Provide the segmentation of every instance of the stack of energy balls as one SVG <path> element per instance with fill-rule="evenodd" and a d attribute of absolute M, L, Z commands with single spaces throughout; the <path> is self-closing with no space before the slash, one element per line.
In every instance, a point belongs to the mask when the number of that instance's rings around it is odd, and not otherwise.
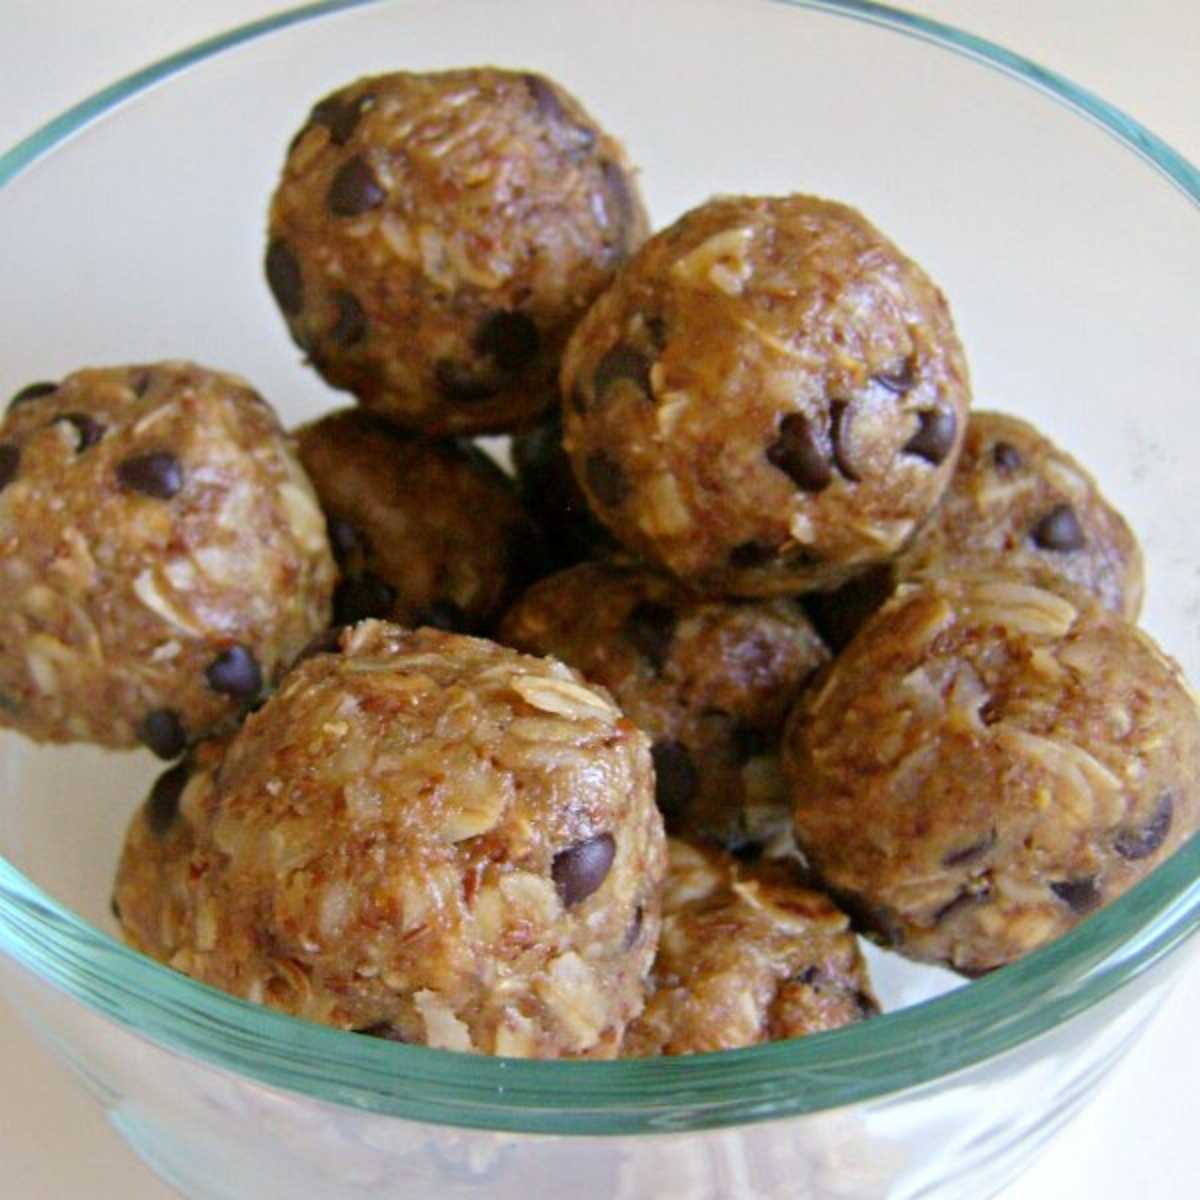
<path fill-rule="evenodd" d="M 1197 827 L 1200 720 L 1179 671 L 1136 627 L 1142 566 L 1135 538 L 1078 464 L 1017 418 L 969 411 L 968 369 L 943 296 L 923 272 L 852 208 L 807 196 L 714 198 L 653 236 L 625 154 L 565 89 L 540 75 L 477 69 L 365 78 L 319 101 L 290 145 L 271 211 L 265 276 L 294 339 L 323 378 L 359 403 L 288 433 L 247 383 L 185 362 L 89 370 L 20 391 L 0 433 L 0 720 L 38 740 L 145 746 L 172 761 L 130 825 L 113 902 L 128 941 L 165 963 L 240 996 L 347 1030 L 450 1049 L 542 1058 L 640 1056 L 723 1049 L 834 1028 L 879 1011 L 852 926 L 907 955 L 973 975 L 1001 966 L 1061 933 L 1149 872 Z M 511 433 L 515 481 L 467 437 Z"/>

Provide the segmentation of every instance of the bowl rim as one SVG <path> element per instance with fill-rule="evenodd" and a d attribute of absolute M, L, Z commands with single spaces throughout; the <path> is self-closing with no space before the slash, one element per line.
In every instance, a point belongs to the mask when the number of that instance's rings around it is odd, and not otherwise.
<path fill-rule="evenodd" d="M 0 948 L 26 969 L 140 1036 L 216 1067 L 311 1098 L 422 1122 L 514 1133 L 585 1135 L 682 1132 L 829 1110 L 932 1083 L 1014 1048 L 1076 1017 L 1155 967 L 1200 928 L 1200 837 L 1196 836 L 1136 887 L 1061 938 L 1000 971 L 940 997 L 844 1029 L 745 1049 L 672 1058 L 604 1062 L 534 1061 L 459 1054 L 353 1036 L 242 1001 L 158 964 L 75 916 L 0 856 Z M 923 41 L 1014 77 L 1098 125 L 1200 206 L 1200 171 L 1142 125 L 1085 89 L 1011 51 L 950 26 L 866 0 L 770 0 L 774 3 L 865 22 Z M 208 58 L 285 28 L 387 0 L 320 0 L 215 35 L 132 73 L 70 108 L 0 155 L 0 188 L 87 125 L 135 95 Z"/>

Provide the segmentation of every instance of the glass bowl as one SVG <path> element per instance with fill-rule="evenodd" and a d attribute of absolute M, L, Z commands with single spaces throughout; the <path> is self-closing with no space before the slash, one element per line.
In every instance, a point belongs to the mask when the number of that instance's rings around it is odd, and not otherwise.
<path fill-rule="evenodd" d="M 812 191 L 856 205 L 924 265 L 949 295 L 972 364 L 977 404 L 1025 414 L 1086 461 L 1144 539 L 1149 570 L 1145 624 L 1195 679 L 1200 677 L 1200 528 L 1186 504 L 1195 452 L 1195 279 L 1200 276 L 1197 171 L 1134 122 L 1057 77 L 976 38 L 871 3 L 746 0 L 619 0 L 603 8 L 543 0 L 315 4 L 222 36 L 151 67 L 88 100 L 0 158 L 0 256 L 22 299 L 7 307 L 4 388 L 90 364 L 185 356 L 247 375 L 292 423 L 343 402 L 299 363 L 260 276 L 265 207 L 287 140 L 314 98 L 361 73 L 489 62 L 538 68 L 563 80 L 630 148 L 658 224 L 714 192 Z M 735 1052 L 658 1061 L 566 1063 L 477 1058 L 353 1037 L 248 1005 L 158 966 L 114 941 L 107 896 L 125 821 L 158 768 L 145 754 L 114 756 L 86 747 L 42 749 L 0 737 L 0 983 L 19 1014 L 104 1104 L 115 1126 L 162 1176 L 189 1197 L 301 1196 L 322 1198 L 571 1195 L 574 1200 L 985 1197 L 1000 1189 L 1082 1105 L 1141 1031 L 1190 957 L 1183 946 L 1200 922 L 1200 840 L 1194 839 L 1140 887 L 1028 959 L 967 986 L 880 954 L 872 962 L 891 1014 L 842 1031 Z"/>

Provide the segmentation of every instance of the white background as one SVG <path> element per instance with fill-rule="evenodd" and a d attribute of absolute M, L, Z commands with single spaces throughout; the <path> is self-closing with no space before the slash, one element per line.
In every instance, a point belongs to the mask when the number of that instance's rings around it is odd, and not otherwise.
<path fill-rule="evenodd" d="M 1200 162 L 1200 0 L 922 0 L 907 7 L 995 40 L 1069 76 L 1136 117 L 1194 162 Z M 1056 1140 L 1030 1172 L 1004 1194 L 1003 1200 L 1193 1200 L 1200 1192 L 1193 1099 L 1200 1072 L 1200 1039 L 1195 1036 L 1195 1013 L 1200 1011 L 1200 962 L 1195 962 L 1157 1022 L 1090 1108 Z M 64 108 L 122 75 L 197 39 L 280 9 L 278 0 L 0 0 L 0 147 L 9 145 Z M 0 1195 L 13 1200 L 78 1197 L 165 1200 L 175 1194 L 149 1174 L 108 1127 L 99 1110 L 27 1036 L 0 1000 L 0 1056 L 6 1085 L 0 1090 Z M 0 296 L 14 297 L 20 281 L 5 278 L 0 264 Z"/>

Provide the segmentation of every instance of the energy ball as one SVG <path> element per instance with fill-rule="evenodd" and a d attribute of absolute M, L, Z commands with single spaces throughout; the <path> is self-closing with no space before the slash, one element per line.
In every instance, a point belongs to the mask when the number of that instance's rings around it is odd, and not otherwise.
<path fill-rule="evenodd" d="M 825 885 L 903 954 L 975 975 L 1003 966 L 1059 935 L 1139 881 L 1189 837 L 1200 819 L 1200 724 L 1196 702 L 1175 664 L 1163 656 L 1146 635 L 1077 588 L 1058 594 L 1007 577 L 979 575 L 930 579 L 901 585 L 894 597 L 866 623 L 817 688 L 801 699 L 784 732 L 784 765 L 793 787 L 797 841 Z"/>
<path fill-rule="evenodd" d="M 647 218 L 624 152 L 562 87 L 540 75 L 481 68 L 422 74 L 402 72 L 362 79 L 320 100 L 293 141 L 270 209 L 267 280 L 294 338 L 326 380 L 393 421 L 432 435 L 495 432 L 530 424 L 554 401 L 557 366 L 569 331 L 648 231 Z"/>
<path fill-rule="evenodd" d="M 132 939 L 178 969 L 236 995 L 330 1025 L 448 1049 L 522 1056 L 614 1056 L 627 1022 L 639 1012 L 657 940 L 665 851 L 647 740 L 609 701 L 562 664 L 527 657 L 483 640 L 368 621 L 342 632 L 333 649 L 302 661 L 232 741 L 213 785 L 188 858 L 184 910 L 168 922 L 173 936 L 157 943 L 134 929 Z M 117 887 L 118 907 L 129 922 L 139 858 L 155 854 L 146 814 L 135 819 Z M 193 803 L 185 790 L 178 811 L 187 819 Z"/>
<path fill-rule="evenodd" d="M 550 421 L 534 429 L 515 435 L 511 442 L 511 454 L 520 492 L 526 507 L 545 532 L 550 559 L 557 567 L 564 568 L 579 562 L 608 557 L 620 550 L 614 538 L 592 513 L 577 482 L 562 443 L 561 418 L 557 413 Z"/>
<path fill-rule="evenodd" d="M 1135 537 L 1122 516 L 1103 498 L 1094 479 L 1082 466 L 1023 420 L 997 412 L 974 412 L 969 419 L 962 453 L 948 489 L 937 509 L 895 563 L 894 572 L 900 579 L 922 574 L 948 574 L 979 571 L 1000 571 L 1062 579 L 1093 594 L 1101 604 L 1133 621 L 1139 614 L 1143 591 L 1142 555 Z"/>
<path fill-rule="evenodd" d="M 897 552 L 931 510 L 949 481 L 960 446 L 969 398 L 967 368 L 944 298 L 927 276 L 855 211 L 811 196 L 722 197 L 693 210 L 648 241 L 576 327 L 562 369 L 566 448 L 592 508 L 628 549 L 705 591 L 755 596 L 829 588 Z"/>
<path fill-rule="evenodd" d="M 646 1057 L 731 1049 L 838 1028 L 878 1013 L 867 970 L 848 919 L 826 896 L 798 885 L 794 864 L 779 861 L 746 864 L 716 850 L 670 839 L 660 943 L 645 1009 L 627 1030 L 621 1057 Z"/>
<path fill-rule="evenodd" d="M 781 729 L 790 704 L 829 655 L 800 608 L 788 599 L 749 601 L 705 599 L 650 569 L 609 563 L 585 563 L 540 581 L 522 597 L 501 622 L 498 639 L 528 652 L 557 657 L 612 693 L 624 712 L 652 738 L 657 801 L 669 832 L 711 838 L 736 849 L 770 842 L 790 826 L 790 803 L 778 760 Z"/>
<path fill-rule="evenodd" d="M 542 536 L 521 505 L 511 482 L 494 462 L 468 442 L 432 442 L 404 433 L 365 412 L 344 409 L 297 430 L 298 452 L 327 517 L 330 539 L 342 576 L 334 597 L 334 621 L 345 624 L 368 618 L 386 618 L 405 625 L 430 625 L 453 631 L 484 631 L 523 587 L 541 573 L 544 551 Z"/>
<path fill-rule="evenodd" d="M 237 720 L 329 620 L 335 573 L 320 508 L 272 410 L 243 380 L 182 361 L 80 370 L 57 384 L 18 392 L 0 428 L 0 721 L 41 742 L 88 741 L 119 749 L 143 743 L 164 758 L 175 758 L 190 742 Z"/>

